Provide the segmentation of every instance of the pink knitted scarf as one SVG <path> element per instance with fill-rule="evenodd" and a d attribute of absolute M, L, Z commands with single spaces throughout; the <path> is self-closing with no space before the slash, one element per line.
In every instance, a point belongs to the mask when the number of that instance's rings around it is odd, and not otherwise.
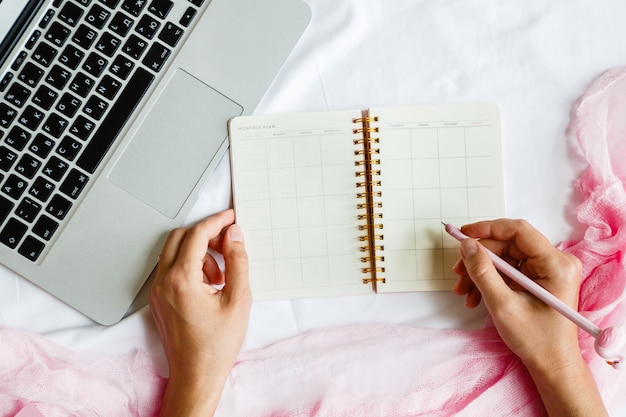
<path fill-rule="evenodd" d="M 370 325 L 316 330 L 262 349 L 242 353 L 225 388 L 218 416 L 272 417 L 319 416 L 533 416 L 544 415 L 543 407 L 525 369 L 499 338 L 493 327 L 473 331 L 421 329 L 395 325 Z M 589 165 L 575 185 L 583 200 L 577 209 L 577 217 L 584 232 L 582 239 L 563 243 L 561 248 L 580 257 L 584 267 L 579 310 L 601 327 L 624 324 L 626 226 L 626 121 L 626 69 L 618 68 L 607 72 L 597 79 L 574 107 L 569 131 L 577 138 L 580 155 Z M 153 416 L 157 414 L 164 380 L 156 374 L 146 355 L 141 352 L 93 360 L 53 344 L 43 338 L 4 327 L 0 332 L 0 415 L 14 415 L 27 403 L 34 405 L 47 417 L 71 415 L 84 416 Z M 613 411 L 625 406 L 626 372 L 613 370 L 594 353 L 593 339 L 581 331 L 579 337 L 584 357 L 592 369 L 609 410 Z"/>

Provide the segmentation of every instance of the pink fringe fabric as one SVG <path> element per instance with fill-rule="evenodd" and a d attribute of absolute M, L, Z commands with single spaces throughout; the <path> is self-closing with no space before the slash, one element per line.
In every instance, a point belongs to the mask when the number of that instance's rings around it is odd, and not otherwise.
<path fill-rule="evenodd" d="M 146 352 L 137 351 L 117 356 L 92 357 L 69 350 L 43 337 L 5 327 L 0 329 L 0 416 L 14 416 L 27 405 L 34 407 L 46 417 L 89 416 L 125 417 L 134 416 L 157 416 L 165 381 L 156 371 Z"/>
<path fill-rule="evenodd" d="M 217 416 L 300 417 L 383 416 L 545 416 L 543 406 L 525 369 L 500 339 L 493 327 L 473 331 L 420 329 L 394 325 L 370 325 L 316 330 L 263 349 L 242 353 L 225 388 Z M 562 243 L 561 248 L 578 256 L 584 264 L 579 310 L 601 327 L 624 325 L 626 273 L 624 255 L 626 248 L 626 122 L 626 68 L 607 71 L 592 84 L 573 109 L 570 130 L 577 140 L 581 156 L 589 165 L 576 184 L 582 200 L 576 214 L 584 233 L 583 239 Z M 157 414 L 164 381 L 157 374 L 144 353 L 137 352 L 122 356 L 90 359 L 53 344 L 40 337 L 5 328 L 0 330 L 0 416 L 15 415 L 26 403 L 33 404 L 47 417 L 71 415 L 84 416 L 153 416 Z M 625 406 L 626 372 L 614 370 L 595 354 L 592 338 L 581 331 L 579 337 L 584 357 L 594 374 L 609 410 L 613 412 Z"/>

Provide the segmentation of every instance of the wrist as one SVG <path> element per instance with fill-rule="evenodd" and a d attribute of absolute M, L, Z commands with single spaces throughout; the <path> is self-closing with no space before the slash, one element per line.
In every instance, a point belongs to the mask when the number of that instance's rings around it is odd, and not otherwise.
<path fill-rule="evenodd" d="M 221 375 L 210 376 L 206 375 L 192 375 L 173 372 L 168 379 L 160 414 L 161 417 L 176 416 L 212 416 L 217 408 L 220 400 L 227 374 L 223 376 Z"/>

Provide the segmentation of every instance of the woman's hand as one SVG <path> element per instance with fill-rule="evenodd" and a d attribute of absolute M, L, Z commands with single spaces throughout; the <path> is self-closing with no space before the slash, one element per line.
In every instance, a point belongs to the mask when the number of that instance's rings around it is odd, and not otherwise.
<path fill-rule="evenodd" d="M 169 365 L 170 375 L 160 415 L 212 415 L 218 403 L 226 379 L 237 357 L 246 334 L 252 299 L 249 284 L 247 256 L 240 227 L 234 224 L 234 210 L 228 210 L 210 217 L 189 228 L 180 228 L 171 232 L 163 248 L 150 297 L 150 305 Z M 221 253 L 224 259 L 223 273 L 214 258 L 206 252 L 210 248 Z"/>
<path fill-rule="evenodd" d="M 462 232 L 475 239 L 467 239 L 461 242 L 461 258 L 453 269 L 459 276 L 453 290 L 457 295 L 465 295 L 467 307 L 475 307 L 483 300 L 503 341 L 522 361 L 532 376 L 550 416 L 602 416 L 607 415 L 594 380 L 580 353 L 576 325 L 555 310 L 524 290 L 509 278 L 501 276 L 494 267 L 483 245 L 515 267 L 577 311 L 581 271 L 580 261 L 573 255 L 559 251 L 540 233 L 525 221 L 502 219 L 471 224 L 461 228 Z"/>

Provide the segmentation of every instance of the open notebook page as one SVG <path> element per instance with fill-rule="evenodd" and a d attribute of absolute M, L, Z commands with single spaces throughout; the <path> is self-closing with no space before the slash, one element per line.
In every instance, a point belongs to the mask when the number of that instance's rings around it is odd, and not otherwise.
<path fill-rule="evenodd" d="M 233 179 L 233 198 L 239 224 L 243 227 L 249 256 L 251 285 L 255 299 L 367 293 L 371 293 L 371 285 L 364 285 L 360 248 L 360 236 L 356 194 L 355 161 L 352 119 L 361 117 L 361 111 L 347 111 L 235 118 L 230 122 L 231 156 L 231 168 Z"/>
<path fill-rule="evenodd" d="M 370 109 L 370 116 L 378 116 L 379 153 L 384 233 L 384 260 L 386 284 L 378 285 L 378 292 L 421 290 L 450 290 L 456 277 L 450 270 L 459 257 L 458 242 L 446 234 L 440 222 L 450 222 L 459 226 L 470 222 L 504 216 L 504 201 L 499 112 L 494 104 L 457 104 L 449 105 Z"/>

